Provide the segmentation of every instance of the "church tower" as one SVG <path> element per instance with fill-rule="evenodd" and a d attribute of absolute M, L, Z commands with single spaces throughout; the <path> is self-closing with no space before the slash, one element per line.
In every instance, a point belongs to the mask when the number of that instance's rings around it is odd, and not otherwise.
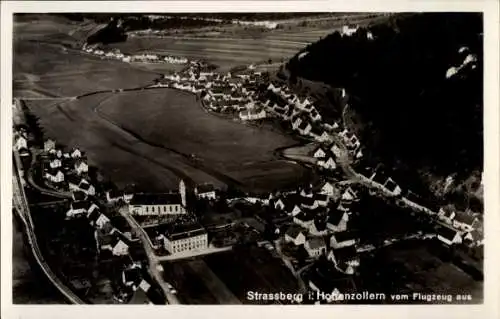
<path fill-rule="evenodd" d="M 186 206 L 186 187 L 184 182 L 181 178 L 181 180 L 179 184 L 179 192 L 181 196 L 181 202 L 183 207 L 185 208 Z"/>

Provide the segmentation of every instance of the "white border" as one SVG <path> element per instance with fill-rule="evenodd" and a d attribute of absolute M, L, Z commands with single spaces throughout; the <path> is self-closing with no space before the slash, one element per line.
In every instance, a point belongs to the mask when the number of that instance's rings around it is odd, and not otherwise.
<path fill-rule="evenodd" d="M 400 318 L 500 318 L 499 270 L 500 262 L 499 236 L 500 232 L 499 199 L 499 129 L 498 124 L 500 119 L 498 91 L 500 86 L 499 77 L 499 5 L 497 0 L 415 0 L 371 1 L 352 0 L 348 1 L 162 1 L 7 1 L 1 1 L 1 163 L 1 224 L 1 295 L 2 299 L 1 308 L 3 318 L 88 318 L 93 316 L 111 318 L 135 318 L 144 314 L 149 318 L 202 316 L 207 319 L 234 316 L 252 318 L 259 316 L 270 318 L 325 316 Z M 485 230 L 486 234 L 484 298 L 484 305 L 416 306 L 291 306 L 284 307 L 272 306 L 261 307 L 257 306 L 170 306 L 166 307 L 128 306 L 13 306 L 11 293 L 12 277 L 12 249 L 11 172 L 12 168 L 11 151 L 12 49 L 12 12 L 159 12 L 221 12 L 228 11 L 271 12 L 275 11 L 316 12 L 334 11 L 384 12 L 434 11 L 438 12 L 465 11 L 484 12 L 484 73 L 485 92 L 484 107 L 485 163 Z"/>

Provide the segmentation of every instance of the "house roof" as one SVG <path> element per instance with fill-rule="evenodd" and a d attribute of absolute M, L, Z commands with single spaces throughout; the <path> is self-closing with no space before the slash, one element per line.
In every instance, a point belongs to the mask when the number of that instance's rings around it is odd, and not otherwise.
<path fill-rule="evenodd" d="M 142 278 L 141 273 L 141 268 L 137 267 L 130 267 L 132 268 L 128 268 L 123 271 L 125 277 L 125 281 L 128 282 L 132 282 L 135 284 L 139 284 Z"/>
<path fill-rule="evenodd" d="M 477 219 L 473 215 L 465 213 L 466 212 L 457 212 L 455 217 L 454 219 L 459 222 L 464 224 L 472 226 L 473 222 Z"/>
<path fill-rule="evenodd" d="M 334 237 L 337 243 L 343 242 L 351 240 L 356 239 L 355 233 L 351 231 L 344 231 L 342 232 L 338 232 L 333 234 L 332 237 Z"/>
<path fill-rule="evenodd" d="M 349 246 L 340 248 L 336 249 L 331 250 L 335 256 L 337 260 L 345 262 L 357 259 L 358 255 L 355 247 L 353 246 Z"/>
<path fill-rule="evenodd" d="M 79 185 L 82 179 L 82 178 L 75 175 L 68 175 L 66 179 L 68 183 L 74 184 L 75 185 Z"/>
<path fill-rule="evenodd" d="M 94 221 L 96 221 L 99 217 L 101 214 L 99 207 L 98 209 L 91 210 L 93 211 L 87 216 L 89 220 Z"/>
<path fill-rule="evenodd" d="M 82 181 L 79 186 L 79 188 L 83 189 L 84 190 L 88 190 L 91 186 L 88 182 L 84 181 Z"/>
<path fill-rule="evenodd" d="M 60 172 L 60 168 L 54 168 L 48 167 L 47 169 L 47 173 L 53 176 L 55 176 L 59 173 L 57 172 Z"/>
<path fill-rule="evenodd" d="M 436 228 L 436 233 L 447 239 L 451 241 L 455 237 L 458 232 L 454 229 L 444 225 L 441 225 Z"/>
<path fill-rule="evenodd" d="M 392 178 L 389 178 L 386 180 L 385 187 L 391 191 L 394 191 L 398 185 L 396 183 Z"/>
<path fill-rule="evenodd" d="M 314 196 L 315 200 L 322 201 L 326 201 L 328 200 L 328 196 L 325 194 L 315 194 Z"/>
<path fill-rule="evenodd" d="M 334 225 L 338 225 L 341 221 L 343 217 L 346 212 L 344 212 L 334 209 L 336 210 L 331 210 L 329 214 L 327 219 L 327 223 Z"/>
<path fill-rule="evenodd" d="M 202 235 L 207 233 L 204 227 L 197 223 L 191 223 L 187 224 L 183 224 L 171 226 L 167 231 L 166 237 L 170 240 L 178 240 L 191 237 Z"/>
<path fill-rule="evenodd" d="M 198 186 L 197 185 L 197 189 L 198 193 L 206 193 L 210 192 L 215 191 L 215 187 L 211 184 L 203 184 Z"/>
<path fill-rule="evenodd" d="M 116 189 L 112 189 L 108 191 L 108 194 L 110 198 L 117 198 L 123 196 L 123 191 L 121 191 Z"/>
<path fill-rule="evenodd" d="M 445 216 L 449 217 L 455 212 L 455 208 L 454 206 L 450 204 L 451 205 L 447 205 L 440 208 L 444 211 Z"/>
<path fill-rule="evenodd" d="M 292 225 L 287 229 L 286 234 L 291 237 L 295 239 L 300 233 L 304 231 L 304 229 L 298 225 L 294 224 L 295 225 Z"/>
<path fill-rule="evenodd" d="M 74 210 L 81 209 L 85 209 L 85 210 L 89 208 L 90 207 L 89 202 L 85 200 L 80 200 L 82 201 L 75 201 L 71 203 L 71 208 Z"/>
<path fill-rule="evenodd" d="M 307 126 L 311 126 L 310 125 L 307 121 L 303 121 L 299 124 L 298 128 L 304 130 L 302 129 L 306 129 Z"/>
<path fill-rule="evenodd" d="M 309 247 L 313 249 L 316 249 L 327 246 L 323 238 L 321 237 L 309 237 L 307 241 Z"/>
<path fill-rule="evenodd" d="M 309 211 L 304 211 L 303 209 L 303 211 L 296 215 L 294 218 L 297 218 L 298 220 L 305 221 L 310 221 L 314 219 L 314 218 L 313 214 Z"/>
<path fill-rule="evenodd" d="M 181 198 L 180 194 L 176 193 L 164 193 L 152 194 L 140 193 L 135 195 L 131 201 L 131 205 L 168 205 L 181 204 Z"/>
<path fill-rule="evenodd" d="M 302 196 L 300 200 L 301 202 L 301 204 L 308 206 L 313 206 L 315 202 L 315 201 L 314 197 L 306 197 Z"/>
<path fill-rule="evenodd" d="M 72 193 L 72 196 L 74 201 L 80 201 L 85 200 L 85 199 L 87 196 L 84 192 L 80 191 L 76 191 Z"/>

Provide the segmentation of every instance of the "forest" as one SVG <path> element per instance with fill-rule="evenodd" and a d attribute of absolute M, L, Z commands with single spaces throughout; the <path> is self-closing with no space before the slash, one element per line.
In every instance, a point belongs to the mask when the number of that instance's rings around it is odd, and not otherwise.
<path fill-rule="evenodd" d="M 286 65 L 292 83 L 300 78 L 326 83 L 333 88 L 344 87 L 349 95 L 349 105 L 363 125 L 358 133 L 363 143 L 375 160 L 416 170 L 424 168 L 433 174 L 444 176 L 455 173 L 465 178 L 476 170 L 482 170 L 483 160 L 483 58 L 482 17 L 481 13 L 419 13 L 400 17 L 392 17 L 388 22 L 365 29 L 361 28 L 352 36 L 342 36 L 338 31 L 307 47 L 291 59 Z M 456 73 L 451 76 L 446 75 L 451 67 L 456 67 Z"/>

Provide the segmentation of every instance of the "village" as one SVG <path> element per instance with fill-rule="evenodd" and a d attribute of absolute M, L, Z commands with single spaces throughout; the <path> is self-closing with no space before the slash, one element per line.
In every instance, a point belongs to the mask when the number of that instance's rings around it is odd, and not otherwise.
<path fill-rule="evenodd" d="M 117 303 L 125 303 L 140 293 L 147 302 L 151 302 L 150 289 L 154 284 L 147 270 L 151 266 L 143 259 L 135 260 L 129 253 L 130 246 L 140 240 L 138 233 L 147 232 L 148 242 L 142 244 L 152 248 L 156 259 L 164 261 L 194 257 L 226 251 L 239 244 L 256 244 L 264 247 L 281 259 L 307 291 L 327 293 L 345 293 L 355 291 L 351 278 L 360 266 L 360 255 L 380 247 L 373 244 L 360 244 L 358 231 L 351 226 L 354 220 L 362 217 L 361 211 L 371 208 L 363 207 L 364 185 L 350 180 L 341 168 L 364 157 L 363 148 L 358 136 L 343 124 L 341 120 L 328 122 L 324 120 L 315 100 L 308 96 L 300 96 L 284 83 L 270 78 L 269 72 L 258 70 L 258 66 L 252 65 L 241 71 L 222 74 L 206 69 L 203 63 L 170 56 L 160 57 L 155 55 L 127 56 L 117 51 L 108 53 L 91 47 L 84 47 L 85 52 L 128 62 L 147 61 L 187 64 L 183 71 L 167 74 L 150 87 L 178 89 L 196 94 L 202 107 L 208 112 L 250 125 L 267 120 L 278 120 L 304 143 L 303 154 L 288 157 L 313 169 L 320 170 L 324 177 L 318 184 L 307 183 L 295 189 L 283 190 L 257 196 L 248 194 L 228 199 L 227 190 L 204 184 L 190 188 L 180 179 L 178 189 L 159 194 L 137 192 L 132 188 L 119 189 L 104 185 L 89 173 L 89 163 L 84 151 L 76 147 L 68 149 L 48 137 L 41 146 L 30 143 L 29 128 L 18 128 L 14 134 L 14 150 L 23 158 L 31 158 L 24 177 L 34 187 L 48 194 L 58 194 L 68 199 L 65 220 L 86 219 L 94 231 L 99 258 L 116 258 L 121 261 L 122 281 L 113 296 Z M 483 245 L 483 228 L 478 213 L 457 211 L 450 203 L 429 215 L 436 230 L 432 233 L 419 232 L 396 238 L 384 238 L 382 246 L 408 239 L 439 241 L 446 247 L 466 246 L 472 249 Z M 374 170 L 364 172 L 365 178 L 395 199 L 403 200 L 404 187 L 382 172 Z M 206 222 L 206 216 L 220 214 L 221 207 L 227 212 L 233 210 L 235 202 L 242 204 L 250 213 L 216 222 Z M 120 215 L 127 220 L 131 217 L 137 222 L 122 230 L 114 226 L 106 212 Z M 348 104 L 349 97 L 345 89 L 340 88 L 341 103 Z M 175 295 L 177 289 L 167 282 L 168 292 Z M 344 36 L 350 36 L 352 29 L 344 27 Z M 38 173 L 38 178 L 31 176 L 30 169 Z"/>

